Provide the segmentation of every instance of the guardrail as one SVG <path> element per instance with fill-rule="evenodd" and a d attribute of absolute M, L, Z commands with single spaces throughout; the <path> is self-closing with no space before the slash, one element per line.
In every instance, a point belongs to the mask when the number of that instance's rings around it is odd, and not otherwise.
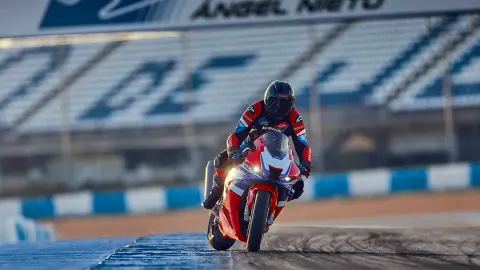
<path fill-rule="evenodd" d="M 83 192 L 55 195 L 50 197 L 30 198 L 14 198 L 0 201 L 0 214 L 4 213 L 22 215 L 29 218 L 48 218 L 74 216 L 108 215 L 153 212 L 159 212 L 200 207 L 200 203 L 203 197 L 203 183 L 198 185 L 183 187 L 156 187 L 140 188 L 115 192 Z M 474 188 L 480 188 L 480 163 L 441 165 L 422 168 L 396 169 L 385 169 L 369 170 L 327 175 L 315 175 L 305 180 L 305 193 L 299 200 L 306 201 L 329 199 L 339 197 L 381 196 L 406 192 L 435 192 L 453 190 L 462 190 Z"/>

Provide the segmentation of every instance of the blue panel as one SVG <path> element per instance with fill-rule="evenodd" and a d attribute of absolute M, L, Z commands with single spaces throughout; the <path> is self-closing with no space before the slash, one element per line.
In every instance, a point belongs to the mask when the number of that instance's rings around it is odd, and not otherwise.
<path fill-rule="evenodd" d="M 218 56 L 214 57 L 210 60 L 202 67 L 203 69 L 218 68 L 237 68 L 242 66 L 246 66 L 253 58 L 255 56 L 251 55 L 233 55 L 229 56 L 227 55 L 225 56 Z"/>
<path fill-rule="evenodd" d="M 198 186 L 194 186 L 190 187 L 169 188 L 166 190 L 167 204 L 167 209 L 178 209 L 190 207 L 198 207 L 201 202 L 201 197 L 202 195 Z"/>
<path fill-rule="evenodd" d="M 147 1 L 135 0 L 106 1 L 68 1 L 49 1 L 47 9 L 39 27 L 42 28 L 51 28 L 66 27 L 103 25 L 137 23 L 152 21 L 164 21 L 168 19 L 172 16 L 172 12 L 166 12 L 174 10 L 175 6 L 181 1 L 177 0 Z"/>
<path fill-rule="evenodd" d="M 21 200 L 22 212 L 23 216 L 30 218 L 48 218 L 54 216 L 54 206 L 52 198 L 48 197 L 41 197 L 39 198 L 27 198 Z"/>
<path fill-rule="evenodd" d="M 395 170 L 391 171 L 390 179 L 391 185 L 391 192 L 394 193 L 406 191 L 424 191 L 428 190 L 428 186 L 427 173 L 425 169 L 402 169 L 400 170 Z"/>
<path fill-rule="evenodd" d="M 314 198 L 319 199 L 337 197 L 343 197 L 349 195 L 348 178 L 347 174 L 336 174 L 332 175 L 328 175 L 320 176 L 315 179 L 315 188 L 314 186 L 315 194 Z"/>
<path fill-rule="evenodd" d="M 93 207 L 94 213 L 99 214 L 118 214 L 126 212 L 125 193 L 123 192 L 94 192 L 93 195 Z"/>
<path fill-rule="evenodd" d="M 480 188 L 480 163 L 471 163 L 470 166 L 470 185 L 473 187 Z"/>

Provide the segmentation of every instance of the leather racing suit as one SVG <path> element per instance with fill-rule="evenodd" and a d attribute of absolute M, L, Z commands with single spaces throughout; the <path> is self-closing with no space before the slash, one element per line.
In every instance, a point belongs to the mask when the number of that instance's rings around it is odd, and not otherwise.
<path fill-rule="evenodd" d="M 259 137 L 268 132 L 273 131 L 281 132 L 292 138 L 293 143 L 301 164 L 308 164 L 304 167 L 300 166 L 301 173 L 308 177 L 310 170 L 310 166 L 312 159 L 312 153 L 306 137 L 306 131 L 302 117 L 294 107 L 289 114 L 282 117 L 274 117 L 267 111 L 263 100 L 254 103 L 246 109 L 239 121 L 234 132 L 229 135 L 227 142 L 227 149 L 223 151 L 215 158 L 214 163 L 215 168 L 214 185 L 209 196 L 214 198 L 209 200 L 208 196 L 203 204 L 205 208 L 210 209 L 220 196 L 223 186 L 226 176 L 225 170 L 229 165 L 233 165 L 229 159 L 229 152 L 234 151 L 243 151 L 245 148 L 253 146 L 253 142 Z M 303 192 L 303 181 L 299 181 L 293 186 L 297 199 Z M 212 195 L 212 193 L 220 193 Z"/>

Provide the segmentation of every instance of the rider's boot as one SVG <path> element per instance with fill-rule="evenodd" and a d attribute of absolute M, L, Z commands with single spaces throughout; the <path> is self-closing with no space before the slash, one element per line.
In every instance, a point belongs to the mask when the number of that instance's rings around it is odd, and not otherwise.
<path fill-rule="evenodd" d="M 209 210 L 212 209 L 220 198 L 222 194 L 223 190 L 223 184 L 222 173 L 220 169 L 217 169 L 215 174 L 213 177 L 213 183 L 212 188 L 210 192 L 206 197 L 202 204 L 203 207 Z"/>
<path fill-rule="evenodd" d="M 301 179 L 295 183 L 292 187 L 294 191 L 293 195 L 288 197 L 288 200 L 286 201 L 291 201 L 297 199 L 303 194 L 304 190 L 304 183 L 303 179 Z"/>

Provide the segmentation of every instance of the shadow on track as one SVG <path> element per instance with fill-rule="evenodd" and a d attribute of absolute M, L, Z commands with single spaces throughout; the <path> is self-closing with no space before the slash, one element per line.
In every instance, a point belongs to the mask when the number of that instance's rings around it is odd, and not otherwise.
<path fill-rule="evenodd" d="M 480 228 L 432 229 L 363 229 L 347 228 L 343 229 L 306 227 L 279 227 L 267 234 L 262 245 L 262 252 L 256 253 L 250 253 L 239 250 L 232 251 L 232 258 L 236 269 L 480 269 Z"/>

